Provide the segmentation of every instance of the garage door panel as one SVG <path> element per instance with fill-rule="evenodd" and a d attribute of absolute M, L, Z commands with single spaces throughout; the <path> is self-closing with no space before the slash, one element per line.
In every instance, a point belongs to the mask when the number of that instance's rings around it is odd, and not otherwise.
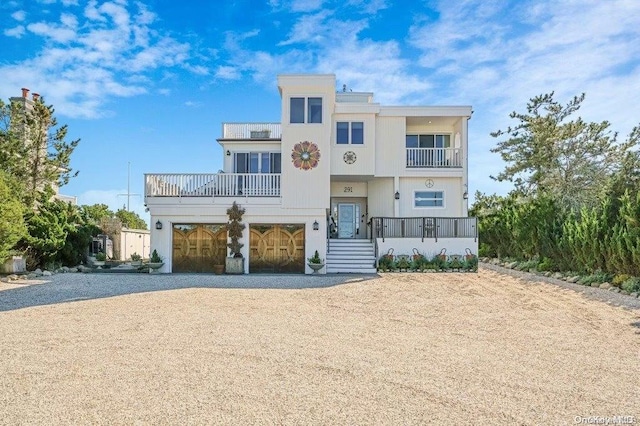
<path fill-rule="evenodd" d="M 174 224 L 173 229 L 173 249 L 172 272 L 215 272 L 220 266 L 224 267 L 227 250 L 227 233 L 225 224 Z"/>
<path fill-rule="evenodd" d="M 250 273 L 262 272 L 273 273 L 304 273 L 304 225 L 264 224 L 266 225 L 250 225 L 250 250 L 249 269 Z"/>

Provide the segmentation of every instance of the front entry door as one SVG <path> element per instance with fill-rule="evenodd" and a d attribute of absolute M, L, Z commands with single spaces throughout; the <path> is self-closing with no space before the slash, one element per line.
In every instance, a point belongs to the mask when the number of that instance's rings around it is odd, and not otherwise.
<path fill-rule="evenodd" d="M 338 206 L 338 238 L 355 238 L 356 220 L 355 204 L 347 204 L 340 203 Z"/>

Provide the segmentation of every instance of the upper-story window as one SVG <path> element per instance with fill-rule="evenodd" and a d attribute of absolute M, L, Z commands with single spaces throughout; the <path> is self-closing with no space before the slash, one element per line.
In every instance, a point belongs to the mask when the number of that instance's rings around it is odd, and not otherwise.
<path fill-rule="evenodd" d="M 337 122 L 336 126 L 337 130 L 336 137 L 336 144 L 364 144 L 364 129 L 363 122 Z"/>
<path fill-rule="evenodd" d="M 306 123 L 322 123 L 322 98 L 318 97 L 311 97 L 307 98 L 303 97 L 292 97 L 290 100 L 290 123 L 305 123 L 305 116 L 306 118 Z"/>
<path fill-rule="evenodd" d="M 246 153 L 234 153 L 234 173 L 281 173 L 281 153 L 265 152 L 250 152 Z"/>
<path fill-rule="evenodd" d="M 448 148 L 452 145 L 450 145 L 451 136 L 448 134 L 423 134 L 417 135 L 406 135 L 406 148 Z"/>

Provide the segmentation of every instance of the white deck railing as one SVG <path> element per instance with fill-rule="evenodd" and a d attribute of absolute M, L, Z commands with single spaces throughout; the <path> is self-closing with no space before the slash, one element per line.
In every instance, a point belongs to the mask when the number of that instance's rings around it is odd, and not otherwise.
<path fill-rule="evenodd" d="M 145 174 L 145 197 L 245 197 L 280 197 L 280 174 L 236 173 L 218 173 L 216 174 Z"/>
<path fill-rule="evenodd" d="M 406 166 L 409 168 L 457 168 L 462 167 L 462 148 L 406 148 Z"/>
<path fill-rule="evenodd" d="M 223 123 L 222 135 L 224 139 L 281 139 L 281 123 Z"/>

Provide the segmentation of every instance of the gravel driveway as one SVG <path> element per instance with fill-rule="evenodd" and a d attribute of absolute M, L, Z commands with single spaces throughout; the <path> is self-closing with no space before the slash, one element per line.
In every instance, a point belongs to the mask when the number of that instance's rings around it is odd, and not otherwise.
<path fill-rule="evenodd" d="M 612 305 L 569 289 L 484 268 L 477 274 L 383 274 L 379 277 L 324 276 L 241 276 L 82 274 L 57 275 L 42 281 L 19 284 L 0 283 L 0 424 L 479 424 L 576 424 L 576 418 L 631 416 L 640 423 L 640 310 Z"/>

